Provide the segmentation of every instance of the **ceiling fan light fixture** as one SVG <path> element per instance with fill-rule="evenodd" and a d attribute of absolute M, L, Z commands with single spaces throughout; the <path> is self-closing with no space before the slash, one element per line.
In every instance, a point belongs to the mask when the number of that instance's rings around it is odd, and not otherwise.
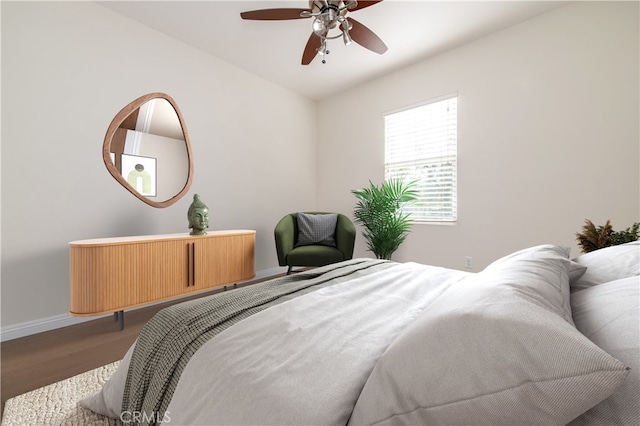
<path fill-rule="evenodd" d="M 323 39 L 319 48 L 318 47 L 318 52 L 320 55 L 324 55 L 329 52 L 327 52 L 326 40 L 324 39 Z"/>
<path fill-rule="evenodd" d="M 328 30 L 324 21 L 318 17 L 316 17 L 313 22 L 312 27 L 314 33 L 319 36 L 322 37 L 327 31 Z"/>
<path fill-rule="evenodd" d="M 343 41 L 345 46 L 349 46 L 352 42 L 352 40 L 348 32 L 346 31 L 344 31 L 343 34 Z"/>
<path fill-rule="evenodd" d="M 343 41 L 345 46 L 347 46 L 351 44 L 352 40 L 348 30 L 344 30 L 342 33 L 342 41 Z"/>
<path fill-rule="evenodd" d="M 352 27 L 352 26 L 346 19 L 344 20 L 343 20 L 341 24 L 343 39 L 344 45 L 347 46 L 351 44 L 352 43 L 352 39 L 349 33 L 349 31 Z"/>

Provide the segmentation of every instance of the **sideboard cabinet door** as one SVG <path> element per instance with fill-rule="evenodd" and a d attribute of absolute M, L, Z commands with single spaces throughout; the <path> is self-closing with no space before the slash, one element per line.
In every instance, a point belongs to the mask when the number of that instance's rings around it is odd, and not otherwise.
<path fill-rule="evenodd" d="M 131 281 L 131 286 L 137 290 L 137 296 L 138 304 L 143 304 L 155 301 L 178 296 L 190 291 L 192 287 L 188 286 L 190 262 L 188 246 L 184 240 L 158 240 L 160 241 L 140 243 L 136 248 L 141 254 L 139 266 L 136 268 L 138 272 L 135 279 Z M 119 303 L 126 304 L 124 299 Z"/>
<path fill-rule="evenodd" d="M 221 236 L 217 238 L 200 239 L 193 242 L 195 251 L 193 289 L 200 290 L 225 285 L 237 281 L 237 277 L 254 277 L 254 263 L 255 241 L 251 234 L 239 236 Z"/>

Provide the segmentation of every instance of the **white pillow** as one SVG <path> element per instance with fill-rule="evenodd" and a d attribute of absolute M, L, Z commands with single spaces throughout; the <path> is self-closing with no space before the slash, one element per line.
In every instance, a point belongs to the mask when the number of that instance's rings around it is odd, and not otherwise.
<path fill-rule="evenodd" d="M 363 389 L 350 420 L 351 424 L 443 424 L 474 425 L 565 424 L 606 398 L 621 384 L 628 373 L 624 365 L 601 349 L 584 336 L 565 318 L 568 301 L 568 251 L 558 246 L 539 246 L 502 258 L 480 273 L 467 277 L 452 286 L 429 306 L 389 347 L 379 360 Z"/>
<path fill-rule="evenodd" d="M 590 287 L 607 282 L 629 277 L 640 275 L 640 241 L 635 241 L 629 243 L 607 247 L 584 254 L 572 259 L 577 263 L 588 268 L 581 278 L 571 285 L 571 290 L 575 291 Z"/>
<path fill-rule="evenodd" d="M 546 244 L 527 248 L 515 252 L 498 259 L 486 267 L 484 271 L 485 275 L 493 271 L 505 277 L 514 276 L 518 279 L 512 282 L 520 289 L 527 289 L 531 297 L 544 304 L 548 309 L 557 314 L 573 325 L 570 304 L 570 290 L 569 281 L 572 276 L 583 274 L 586 268 L 582 269 L 569 260 L 570 248 L 551 244 Z M 539 298 L 538 293 L 543 292 L 544 297 Z M 540 278 L 544 278 L 544 284 L 541 284 Z"/>
<path fill-rule="evenodd" d="M 577 329 L 598 346 L 631 368 L 630 372 L 624 383 L 609 397 L 572 422 L 570 426 L 589 425 L 631 425 L 640 423 L 640 276 L 634 276 L 602 284 L 573 293 L 571 297 L 571 303 L 574 319 Z"/>

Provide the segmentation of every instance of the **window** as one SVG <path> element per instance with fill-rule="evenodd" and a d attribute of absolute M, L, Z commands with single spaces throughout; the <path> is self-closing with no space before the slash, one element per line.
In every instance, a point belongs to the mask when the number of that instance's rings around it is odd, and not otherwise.
<path fill-rule="evenodd" d="M 456 222 L 457 215 L 457 95 L 451 95 L 414 107 L 384 115 L 385 129 L 385 179 L 404 177 L 408 180 L 417 180 L 418 201 L 410 206 L 406 207 L 406 212 L 410 214 L 412 219 L 417 222 Z"/>

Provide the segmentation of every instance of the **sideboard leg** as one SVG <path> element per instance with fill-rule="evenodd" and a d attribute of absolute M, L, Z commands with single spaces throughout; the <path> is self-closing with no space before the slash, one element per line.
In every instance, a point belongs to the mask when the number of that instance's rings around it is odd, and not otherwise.
<path fill-rule="evenodd" d="M 119 331 L 122 331 L 124 328 L 124 311 L 122 310 L 120 311 L 114 312 L 114 321 L 117 321 L 119 324 Z"/>

